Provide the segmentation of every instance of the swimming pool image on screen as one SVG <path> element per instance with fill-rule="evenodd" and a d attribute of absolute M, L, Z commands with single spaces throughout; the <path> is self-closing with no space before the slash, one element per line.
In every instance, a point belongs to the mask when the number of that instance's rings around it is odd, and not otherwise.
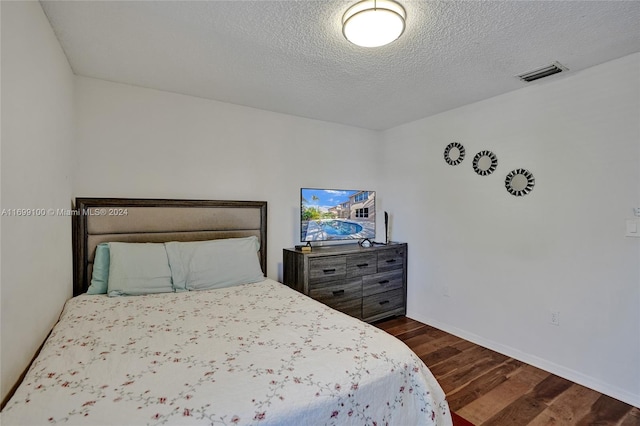
<path fill-rule="evenodd" d="M 375 235 L 375 191 L 322 189 L 302 188 L 301 193 L 301 240 L 306 242 L 315 241 L 345 240 L 354 239 L 373 239 Z"/>

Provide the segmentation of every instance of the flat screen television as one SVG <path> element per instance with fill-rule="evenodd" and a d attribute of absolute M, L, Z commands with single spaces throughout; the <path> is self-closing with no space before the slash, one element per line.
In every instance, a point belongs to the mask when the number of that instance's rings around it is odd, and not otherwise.
<path fill-rule="evenodd" d="M 302 242 L 375 239 L 375 220 L 376 216 L 375 199 L 375 191 L 360 190 L 301 188 L 300 215 L 300 237 Z"/>

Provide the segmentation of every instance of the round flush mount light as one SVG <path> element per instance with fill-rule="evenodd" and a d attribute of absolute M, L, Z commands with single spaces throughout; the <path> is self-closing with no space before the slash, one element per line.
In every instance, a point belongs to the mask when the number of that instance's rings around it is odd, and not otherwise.
<path fill-rule="evenodd" d="M 346 39 L 354 44 L 364 47 L 379 47 L 390 43 L 399 38 L 404 31 L 405 27 L 406 12 L 400 4 L 391 0 L 363 0 L 350 7 L 345 13 L 342 20 L 343 26 L 343 33 Z"/>

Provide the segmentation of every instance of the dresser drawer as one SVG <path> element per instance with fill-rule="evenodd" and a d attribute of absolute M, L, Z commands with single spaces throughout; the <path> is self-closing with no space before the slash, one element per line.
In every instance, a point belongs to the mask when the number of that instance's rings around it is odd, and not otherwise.
<path fill-rule="evenodd" d="M 310 285 L 309 296 L 328 305 L 330 301 L 337 301 L 358 298 L 359 300 L 362 296 L 362 281 L 360 277 L 350 279 L 337 281 L 333 281 L 325 283 L 318 283 Z"/>
<path fill-rule="evenodd" d="M 309 284 L 332 281 L 346 277 L 346 256 L 327 256 L 325 257 L 313 258 L 309 259 Z"/>
<path fill-rule="evenodd" d="M 339 311 L 356 318 L 361 319 L 363 318 L 362 311 L 362 298 L 354 299 L 346 300 L 321 302 L 332 308 Z"/>
<path fill-rule="evenodd" d="M 370 317 L 400 308 L 404 307 L 404 297 L 402 288 L 393 290 L 369 296 L 363 298 L 362 307 L 362 315 L 364 319 Z"/>
<path fill-rule="evenodd" d="M 366 276 L 362 278 L 362 284 L 363 296 L 367 296 L 403 287 L 404 282 L 403 277 L 404 271 L 401 269 L 397 269 Z"/>
<path fill-rule="evenodd" d="M 405 251 L 403 247 L 395 247 L 397 248 L 380 250 L 377 256 L 377 271 L 379 272 L 396 269 L 402 269 L 405 263 Z"/>
<path fill-rule="evenodd" d="M 377 257 L 375 253 L 364 253 L 366 254 L 347 255 L 347 269 L 346 271 L 347 277 L 353 277 L 367 275 L 376 273 L 377 269 Z"/>

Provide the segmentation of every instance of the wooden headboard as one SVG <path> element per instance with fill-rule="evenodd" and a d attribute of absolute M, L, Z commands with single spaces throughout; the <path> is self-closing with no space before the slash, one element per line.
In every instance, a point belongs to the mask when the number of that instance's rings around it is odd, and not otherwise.
<path fill-rule="evenodd" d="M 81 198 L 75 200 L 75 211 L 73 228 L 74 296 L 86 292 L 91 280 L 93 262 L 96 246 L 104 242 L 143 242 L 194 241 L 255 236 L 260 240 L 259 261 L 266 276 L 267 244 L 267 202 L 261 201 L 174 200 L 168 199 Z"/>

